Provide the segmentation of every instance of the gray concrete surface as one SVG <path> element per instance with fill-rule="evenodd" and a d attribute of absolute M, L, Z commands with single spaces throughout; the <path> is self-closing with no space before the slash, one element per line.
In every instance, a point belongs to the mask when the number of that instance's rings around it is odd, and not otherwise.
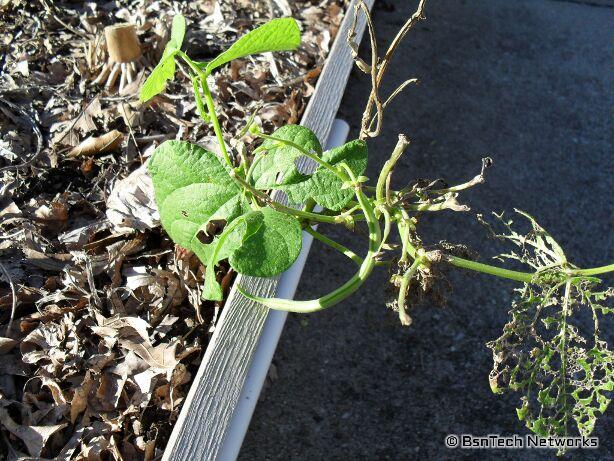
<path fill-rule="evenodd" d="M 581 1 L 525 0 L 438 0 L 427 5 L 427 21 L 420 24 L 400 50 L 386 85 L 388 92 L 406 77 L 420 77 L 422 85 L 406 90 L 386 115 L 384 135 L 370 144 L 371 161 L 368 175 L 374 178 L 401 131 L 413 141 L 395 176 L 400 185 L 415 177 L 443 177 L 454 183 L 474 176 L 485 153 L 496 159 L 486 184 L 464 196 L 475 212 L 521 208 L 533 214 L 559 241 L 579 267 L 608 263 L 613 261 L 612 230 L 613 149 L 614 9 Z M 259 402 L 240 460 L 356 460 L 555 459 L 554 453 L 541 451 L 454 451 L 443 447 L 445 433 L 502 434 L 527 433 L 515 416 L 516 396 L 495 397 L 487 385 L 492 356 L 484 344 L 500 335 L 514 283 L 462 273 L 451 274 L 452 292 L 447 307 L 424 306 L 413 311 L 414 324 L 409 329 L 399 326 L 396 316 L 383 306 L 383 288 L 387 275 L 378 271 L 358 294 L 335 308 L 312 316 L 290 316 L 275 358 L 278 377 Z M 435 243 L 441 238 L 470 244 L 486 259 L 498 250 L 471 216 L 448 213 L 429 216 L 422 227 L 425 240 Z M 327 293 L 350 276 L 353 268 L 327 248 L 317 245 L 312 251 L 297 297 L 303 299 Z M 413 7 L 414 1 L 379 1 L 375 11 L 375 25 L 381 40 L 387 43 Z M 355 135 L 369 83 L 362 75 L 353 74 L 339 114 L 351 123 Z M 601 438 L 600 450 L 570 453 L 569 459 L 614 460 L 614 427 L 611 414 L 601 420 L 595 434 Z M 338 229 L 326 228 L 328 234 L 362 251 L 362 239 Z"/>

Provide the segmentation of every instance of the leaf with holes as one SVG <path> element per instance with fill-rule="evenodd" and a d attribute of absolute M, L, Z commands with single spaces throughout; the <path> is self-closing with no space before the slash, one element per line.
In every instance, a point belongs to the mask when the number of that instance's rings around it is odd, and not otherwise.
<path fill-rule="evenodd" d="M 195 251 L 199 249 L 202 255 L 202 244 L 197 237 L 200 232 L 207 233 L 207 225 L 214 220 L 224 220 L 228 223 L 249 210 L 249 205 L 243 197 L 243 191 L 235 183 L 229 175 L 229 169 L 218 156 L 196 145 L 181 141 L 167 141 L 156 149 L 148 166 L 153 181 L 156 201 L 160 214 L 162 225 L 174 242 L 183 247 Z"/>

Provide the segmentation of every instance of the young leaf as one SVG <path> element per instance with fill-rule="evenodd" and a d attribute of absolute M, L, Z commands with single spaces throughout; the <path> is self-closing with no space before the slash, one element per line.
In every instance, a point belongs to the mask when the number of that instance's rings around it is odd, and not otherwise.
<path fill-rule="evenodd" d="M 215 278 L 215 266 L 220 260 L 228 258 L 230 264 L 238 273 L 260 277 L 270 277 L 278 274 L 289 268 L 299 255 L 302 244 L 302 234 L 300 224 L 295 218 L 268 208 L 257 211 L 252 211 L 236 219 L 211 245 L 212 249 L 203 255 L 207 257 L 206 266 L 205 285 L 202 298 L 214 300 L 221 300 L 223 296 L 222 290 Z"/>
<path fill-rule="evenodd" d="M 174 77 L 175 69 L 175 55 L 181 48 L 185 34 L 186 26 L 185 18 L 181 15 L 176 15 L 173 19 L 170 40 L 166 45 L 161 59 L 144 83 L 141 89 L 140 96 L 141 102 L 146 102 L 164 90 L 166 85 L 166 82 Z"/>
<path fill-rule="evenodd" d="M 252 180 L 255 187 L 259 189 L 266 189 L 277 188 L 281 185 L 293 184 L 304 180 L 308 177 L 299 172 L 295 163 L 296 159 L 302 155 L 301 151 L 295 148 L 267 138 L 262 145 L 264 152 L 259 153 L 256 158 L 252 174 Z M 307 128 L 297 125 L 286 125 L 273 132 L 272 137 L 289 141 L 321 157 L 322 151 L 320 143 L 315 134 Z"/>
<path fill-rule="evenodd" d="M 312 198 L 320 205 L 325 208 L 336 211 L 344 208 L 354 195 L 353 189 L 342 189 L 342 181 L 331 171 L 320 166 L 315 173 L 303 181 L 279 187 L 288 194 L 290 200 L 295 203 L 304 203 L 308 198 Z M 363 174 L 366 168 L 368 155 L 366 143 L 361 140 L 355 140 L 325 152 L 321 158 L 333 166 L 341 162 L 345 162 L 357 177 Z"/>
<path fill-rule="evenodd" d="M 229 223 L 237 217 L 249 210 L 249 206 L 243 197 L 242 191 L 230 177 L 226 165 L 218 156 L 198 146 L 182 141 L 166 141 L 155 150 L 148 167 L 153 179 L 156 201 L 159 209 L 162 225 L 174 242 L 183 247 L 194 251 L 203 244 L 196 238 L 199 231 L 206 231 L 207 224 L 213 220 L 222 219 Z"/>
<path fill-rule="evenodd" d="M 171 35 L 170 39 L 165 48 L 164 54 L 169 53 L 173 50 L 172 52 L 174 53 L 180 49 L 182 45 L 184 38 L 186 30 L 186 23 L 185 18 L 181 15 L 176 15 L 173 19 L 171 29 Z"/>
<path fill-rule="evenodd" d="M 229 49 L 219 55 L 213 60 L 208 63 L 204 71 L 209 75 L 214 69 L 232 60 L 252 54 L 275 51 L 284 51 L 297 49 L 300 44 L 301 39 L 300 34 L 300 30 L 296 21 L 292 18 L 277 18 L 249 32 L 236 41 Z"/>

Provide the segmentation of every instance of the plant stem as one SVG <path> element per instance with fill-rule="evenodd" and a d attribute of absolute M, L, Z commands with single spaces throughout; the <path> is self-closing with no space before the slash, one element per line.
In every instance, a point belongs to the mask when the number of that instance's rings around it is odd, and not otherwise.
<path fill-rule="evenodd" d="M 210 123 L 210 118 L 205 109 L 200 93 L 199 82 L 200 80 L 198 76 L 192 76 L 193 93 L 194 93 L 197 109 L 202 120 L 206 123 Z"/>
<path fill-rule="evenodd" d="M 614 263 L 609 265 L 592 268 L 576 270 L 572 272 L 575 275 L 591 276 L 596 275 L 607 273 L 614 271 Z"/>
<path fill-rule="evenodd" d="M 447 262 L 454 266 L 479 272 L 499 277 L 527 283 L 531 282 L 535 274 L 510 270 L 473 261 L 468 260 L 454 256 L 446 255 L 445 258 Z"/>
<path fill-rule="evenodd" d="M 386 242 L 389 236 L 391 228 L 391 217 L 389 212 L 386 207 L 381 207 L 381 212 L 384 219 L 384 228 L 380 244 L 378 248 L 378 253 L 382 251 L 382 249 Z"/>
<path fill-rule="evenodd" d="M 322 222 L 334 224 L 340 224 L 344 222 L 344 219 L 342 215 L 331 216 L 310 212 L 298 210 L 275 201 L 265 193 L 256 189 L 239 176 L 233 170 L 231 173 L 231 177 L 246 190 L 276 210 L 296 217 L 306 219 L 310 221 Z"/>
<path fill-rule="evenodd" d="M 349 258 L 351 260 L 355 262 L 356 264 L 361 265 L 364 260 L 359 256 L 355 253 L 347 248 L 313 229 L 313 228 L 309 226 L 304 230 L 311 235 L 317 240 L 333 248 Z"/>
<path fill-rule="evenodd" d="M 249 299 L 258 302 L 271 309 L 302 313 L 310 313 L 322 310 L 332 306 L 347 298 L 359 288 L 369 276 L 376 264 L 375 258 L 381 237 L 381 231 L 370 200 L 364 194 L 358 185 L 356 188 L 356 195 L 359 203 L 364 212 L 365 217 L 369 228 L 369 249 L 357 273 L 342 286 L 330 293 L 320 298 L 306 301 L 298 301 L 275 298 L 265 298 L 254 296 L 243 291 L 241 287 L 238 287 L 238 291 Z M 347 171 L 354 183 L 356 181 L 348 167 Z"/>
<path fill-rule="evenodd" d="M 199 78 L 208 110 L 208 113 L 211 119 L 214 130 L 222 153 L 226 161 L 231 168 L 234 166 L 228 153 L 219 121 L 216 113 L 212 96 L 205 78 L 201 75 Z"/>
<path fill-rule="evenodd" d="M 210 118 L 223 156 L 230 167 L 233 168 L 233 163 L 228 153 L 219 121 L 215 110 L 215 106 L 213 100 L 209 87 L 206 80 L 207 75 L 199 68 L 193 60 L 182 51 L 178 51 L 177 55 L 180 56 L 197 75 L 200 83 L 208 110 L 208 114 Z M 196 98 L 199 99 L 199 95 L 194 94 Z"/>
<path fill-rule="evenodd" d="M 275 141 L 284 144 L 297 150 L 307 157 L 330 171 L 337 176 L 340 180 L 344 182 L 350 179 L 330 164 L 301 146 L 291 141 L 279 138 L 261 133 L 259 133 L 258 136 L 264 139 Z"/>
<path fill-rule="evenodd" d="M 398 160 L 409 144 L 409 140 L 403 135 L 399 135 L 399 138 L 391 156 L 385 163 L 379 175 L 376 187 L 376 198 L 379 203 L 384 203 L 386 186 L 386 182 L 394 167 Z"/>
<path fill-rule="evenodd" d="M 406 296 L 409 284 L 412 278 L 420 266 L 423 262 L 423 258 L 418 256 L 413 262 L 409 269 L 405 273 L 402 278 L 400 289 L 397 302 L 399 311 L 399 318 L 402 325 L 407 326 L 411 325 L 411 317 L 407 314 L 406 303 Z"/>

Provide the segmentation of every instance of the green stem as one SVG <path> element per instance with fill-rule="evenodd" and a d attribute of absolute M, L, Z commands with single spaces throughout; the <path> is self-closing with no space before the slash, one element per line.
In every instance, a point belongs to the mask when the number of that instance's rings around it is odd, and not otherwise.
<path fill-rule="evenodd" d="M 263 157 L 263 156 L 256 155 L 248 169 L 246 176 L 246 182 L 251 185 L 251 177 L 256 166 L 260 161 Z"/>
<path fill-rule="evenodd" d="M 264 139 L 275 141 L 284 144 L 297 150 L 307 157 L 311 159 L 315 162 L 327 169 L 337 176 L 340 180 L 344 182 L 350 179 L 338 170 L 327 162 L 322 159 L 301 146 L 291 141 L 279 138 L 261 133 L 259 133 L 258 136 Z"/>
<path fill-rule="evenodd" d="M 447 262 L 454 266 L 475 271 L 480 272 L 499 277 L 527 283 L 531 282 L 535 274 L 510 270 L 473 261 L 468 260 L 454 256 L 446 255 L 445 258 Z"/>
<path fill-rule="evenodd" d="M 313 229 L 313 228 L 309 226 L 304 230 L 311 235 L 317 240 L 333 248 L 341 253 L 360 266 L 364 260 L 359 256 L 355 253 L 347 248 Z"/>
<path fill-rule="evenodd" d="M 409 144 L 409 140 L 403 135 L 399 135 L 399 139 L 389 159 L 385 163 L 379 175 L 376 187 L 376 198 L 379 203 L 384 203 L 386 187 L 386 182 L 394 167 L 397 162 Z"/>
<path fill-rule="evenodd" d="M 231 168 L 233 167 L 232 161 L 228 153 L 219 121 L 216 113 L 214 104 L 212 96 L 206 80 L 203 76 L 200 76 L 200 81 L 208 111 L 221 151 L 226 161 Z"/>
<path fill-rule="evenodd" d="M 206 123 L 210 123 L 210 118 L 205 108 L 200 94 L 199 83 L 199 76 L 192 76 L 193 93 L 194 93 L 197 109 L 202 120 Z"/>
<path fill-rule="evenodd" d="M 207 76 L 196 64 L 192 59 L 180 50 L 177 54 L 180 56 L 197 75 L 201 86 L 207 107 L 209 116 L 211 120 L 222 154 L 229 166 L 232 168 L 233 164 L 227 150 L 220 124 L 215 110 L 215 106 L 213 100 L 209 87 L 206 81 Z M 199 95 L 195 97 L 198 99 Z"/>
<path fill-rule="evenodd" d="M 363 210 L 369 227 L 369 249 L 357 273 L 342 286 L 330 293 L 320 298 L 306 301 L 297 301 L 274 298 L 267 298 L 257 297 L 247 293 L 238 286 L 238 291 L 249 299 L 258 302 L 271 309 L 302 313 L 310 313 L 322 310 L 332 306 L 342 301 L 358 290 L 371 273 L 376 264 L 375 258 L 380 241 L 381 235 L 381 230 L 370 201 L 363 193 L 358 186 L 356 190 L 357 199 Z M 352 174 L 351 179 L 355 181 Z"/>
<path fill-rule="evenodd" d="M 254 196 L 258 198 L 276 210 L 296 217 L 306 219 L 310 221 L 323 222 L 333 224 L 342 224 L 345 220 L 342 215 L 330 216 L 312 212 L 302 211 L 282 204 L 273 200 L 266 194 L 256 189 L 239 176 L 233 170 L 231 173 L 231 177 L 246 190 L 250 192 Z"/>
<path fill-rule="evenodd" d="M 397 217 L 398 221 L 397 225 L 402 244 L 401 258 L 398 262 L 402 263 L 406 262 L 409 256 L 415 259 L 418 257 L 418 251 L 411 242 L 410 236 L 411 228 L 410 224 L 411 220 L 406 210 L 401 208 L 398 212 Z"/>
<path fill-rule="evenodd" d="M 378 248 L 378 253 L 381 252 L 389 236 L 391 228 L 391 217 L 389 212 L 386 207 L 381 207 L 381 212 L 384 218 L 384 229 L 380 244 Z"/>
<path fill-rule="evenodd" d="M 572 272 L 575 275 L 591 276 L 596 275 L 607 273 L 614 271 L 614 263 L 609 265 L 592 268 L 576 270 Z"/>

